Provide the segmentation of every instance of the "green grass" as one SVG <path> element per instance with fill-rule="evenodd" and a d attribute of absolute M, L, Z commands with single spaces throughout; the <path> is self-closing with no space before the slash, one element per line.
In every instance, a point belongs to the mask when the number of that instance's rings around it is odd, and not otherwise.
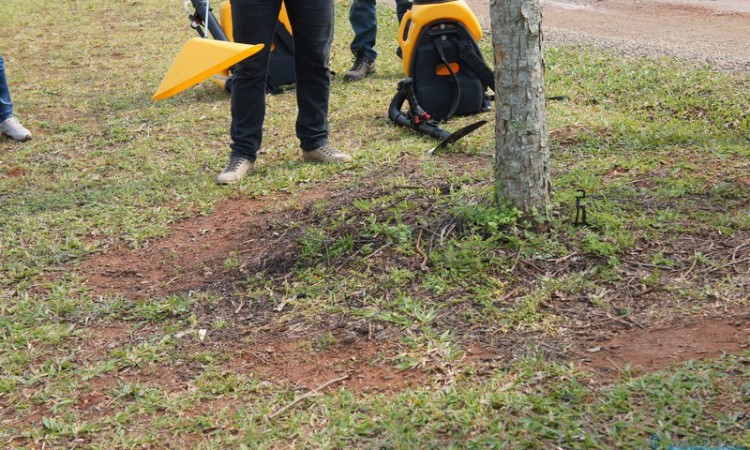
<path fill-rule="evenodd" d="M 493 127 L 485 126 L 436 158 L 423 155 L 433 142 L 389 123 L 385 113 L 401 73 L 395 53 L 395 14 L 383 5 L 379 10 L 381 33 L 378 73 L 361 83 L 344 83 L 341 75 L 350 65 L 347 3 L 338 1 L 330 119 L 333 144 L 355 155 L 350 167 L 302 165 L 294 133 L 294 93 L 269 96 L 264 149 L 252 179 L 227 189 L 212 182 L 228 155 L 229 99 L 208 81 L 163 102 L 149 100 L 180 46 L 193 35 L 179 2 L 49 2 L 8 0 L 0 4 L 6 68 L 19 119 L 35 133 L 33 142 L 0 142 L 0 441 L 10 448 L 648 448 L 656 434 L 660 445 L 713 442 L 749 447 L 750 353 L 676 364 L 649 374 L 627 366 L 603 380 L 571 361 L 588 343 L 569 330 L 623 330 L 615 324 L 638 323 L 645 327 L 748 309 L 746 243 L 750 234 L 750 78 L 668 60 L 622 59 L 599 50 L 546 47 L 547 94 L 570 97 L 548 103 L 554 193 L 552 218 L 546 230 L 530 230 L 518 221 L 518 212 L 492 206 Z M 187 220 L 213 217 L 223 204 L 252 199 L 273 217 L 247 246 L 233 250 L 204 268 L 216 281 L 204 288 L 134 298 L 93 290 L 76 268 L 97 255 L 121 247 L 145 256 Z M 268 369 L 286 370 L 341 353 L 360 371 L 381 369 L 391 377 L 380 391 L 338 384 L 269 419 L 305 392 L 298 382 Z M 589 228 L 573 226 L 578 190 L 587 192 Z M 343 329 L 376 348 L 348 347 Z M 477 117 L 454 119 L 444 127 L 454 130 Z M 494 355 L 485 363 L 473 356 L 480 347 Z"/>

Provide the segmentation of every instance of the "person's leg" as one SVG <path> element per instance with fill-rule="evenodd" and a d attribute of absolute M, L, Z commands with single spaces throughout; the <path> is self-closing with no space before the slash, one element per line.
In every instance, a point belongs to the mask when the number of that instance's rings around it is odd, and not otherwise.
<path fill-rule="evenodd" d="M 375 0 L 352 0 L 349 12 L 349 19 L 355 36 L 350 46 L 351 51 L 354 54 L 355 60 L 352 66 L 344 75 L 344 80 L 348 81 L 361 80 L 371 73 L 375 72 L 375 61 L 378 55 L 375 48 L 377 33 L 377 22 L 376 5 Z"/>
<path fill-rule="evenodd" d="M 400 25 L 406 12 L 412 8 L 412 0 L 396 0 L 396 6 L 397 18 Z M 402 56 L 402 49 L 397 44 L 396 50 L 396 54 L 401 60 Z"/>
<path fill-rule="evenodd" d="M 0 58 L 0 123 L 12 116 L 13 112 L 13 106 L 5 73 L 4 61 L 1 55 Z"/>
<path fill-rule="evenodd" d="M 355 36 L 351 43 L 350 48 L 355 57 L 364 57 L 373 62 L 377 57 L 377 52 L 375 48 L 377 33 L 377 27 L 376 4 L 375 0 L 352 0 L 349 12 L 349 19 Z"/>
<path fill-rule="evenodd" d="M 296 91 L 298 110 L 296 122 L 296 131 L 305 161 L 328 162 L 348 162 L 351 157 L 335 150 L 329 143 L 328 112 L 330 92 L 330 67 L 329 63 L 331 46 L 333 41 L 334 11 L 333 0 L 285 0 L 294 39 L 296 80 Z"/>
<path fill-rule="evenodd" d="M 281 6 L 281 0 L 232 0 L 233 37 L 235 42 L 250 44 L 266 44 L 262 51 L 237 64 L 232 71 L 231 108 L 232 121 L 230 129 L 231 151 L 228 163 L 216 179 L 217 184 L 230 184 L 238 182 L 254 169 L 254 165 L 261 142 L 265 110 L 265 95 L 267 70 L 272 41 Z"/>
<path fill-rule="evenodd" d="M 13 115 L 13 103 L 12 103 L 5 73 L 3 58 L 0 55 L 0 134 L 7 136 L 16 141 L 29 141 L 32 137 L 31 132 L 22 125 L 19 122 Z"/>
<path fill-rule="evenodd" d="M 411 9 L 412 5 L 412 0 L 396 0 L 396 4 L 397 18 L 400 24 L 403 17 L 407 11 Z"/>
<path fill-rule="evenodd" d="M 265 111 L 266 76 L 273 37 L 280 10 L 282 0 L 232 0 L 232 17 L 234 38 L 235 42 L 250 44 L 265 44 L 264 50 L 234 66 L 231 96 L 231 105 L 232 121 L 230 129 L 232 156 L 247 158 L 254 163 L 262 140 L 262 133 Z"/>
<path fill-rule="evenodd" d="M 294 40 L 296 79 L 296 92 L 298 108 L 298 114 L 296 122 L 296 132 L 303 150 L 310 151 L 328 143 L 328 110 L 330 91 L 330 70 L 329 61 L 333 35 L 333 0 L 286 0 L 285 4 L 288 12 Z"/>

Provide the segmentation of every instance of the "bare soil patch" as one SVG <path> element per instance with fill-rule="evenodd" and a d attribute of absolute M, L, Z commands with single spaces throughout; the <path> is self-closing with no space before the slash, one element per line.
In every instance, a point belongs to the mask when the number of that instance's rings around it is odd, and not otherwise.
<path fill-rule="evenodd" d="M 203 289 L 222 278 L 222 264 L 231 256 L 246 257 L 250 254 L 263 254 L 267 246 L 275 246 L 274 259 L 261 261 L 258 270 L 275 265 L 286 266 L 293 263 L 294 256 L 281 250 L 281 246 L 294 241 L 294 236 L 283 235 L 279 240 L 281 224 L 290 222 L 295 214 L 293 210 L 282 214 L 266 211 L 271 205 L 285 200 L 276 198 L 267 198 L 260 200 L 232 198 L 217 204 L 215 213 L 210 216 L 198 217 L 183 221 L 173 227 L 168 238 L 149 242 L 142 250 L 134 250 L 123 243 L 117 243 L 102 253 L 86 260 L 77 269 L 97 296 L 112 293 L 133 299 L 164 296 L 179 292 Z"/>
<path fill-rule="evenodd" d="M 258 373 L 265 379 L 282 380 L 300 389 L 310 390 L 322 385 L 331 380 L 348 375 L 349 378 L 336 385 L 335 389 L 342 386 L 354 392 L 390 391 L 399 391 L 406 388 L 424 384 L 425 374 L 415 371 L 404 371 L 396 370 L 387 358 L 398 354 L 398 346 L 390 342 L 380 342 L 363 339 L 353 339 L 345 344 L 339 344 L 325 351 L 318 351 L 305 347 L 304 341 L 290 340 L 280 337 L 280 339 L 269 339 L 266 343 L 249 346 L 232 359 L 228 369 L 241 373 Z"/>
<path fill-rule="evenodd" d="M 625 332 L 598 346 L 589 349 L 590 360 L 583 359 L 583 367 L 596 370 L 600 373 L 618 372 L 629 365 L 635 372 L 649 372 L 666 368 L 674 363 L 692 360 L 701 360 L 739 352 L 750 348 L 750 315 L 746 312 L 733 318 L 711 319 L 695 318 L 683 324 L 682 320 L 667 326 Z"/>

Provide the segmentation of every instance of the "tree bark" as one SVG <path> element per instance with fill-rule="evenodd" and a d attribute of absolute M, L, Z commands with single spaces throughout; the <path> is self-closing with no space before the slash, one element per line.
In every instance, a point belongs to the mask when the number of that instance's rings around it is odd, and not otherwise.
<path fill-rule="evenodd" d="M 518 209 L 529 219 L 546 219 L 551 201 L 551 182 L 549 172 L 550 158 L 548 142 L 545 106 L 544 63 L 542 49 L 541 0 L 490 0 L 490 10 L 495 64 L 496 124 L 495 191 L 498 204 L 510 204 Z"/>

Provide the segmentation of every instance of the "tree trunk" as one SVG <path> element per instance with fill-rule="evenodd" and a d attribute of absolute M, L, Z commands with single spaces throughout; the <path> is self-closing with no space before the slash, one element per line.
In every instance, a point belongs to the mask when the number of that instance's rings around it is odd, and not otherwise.
<path fill-rule="evenodd" d="M 545 106 L 544 65 L 542 50 L 541 0 L 489 0 L 495 63 L 496 122 L 495 191 L 498 204 L 510 204 L 518 209 L 529 219 L 547 219 L 550 202 L 551 184 L 549 172 L 549 154 Z"/>

